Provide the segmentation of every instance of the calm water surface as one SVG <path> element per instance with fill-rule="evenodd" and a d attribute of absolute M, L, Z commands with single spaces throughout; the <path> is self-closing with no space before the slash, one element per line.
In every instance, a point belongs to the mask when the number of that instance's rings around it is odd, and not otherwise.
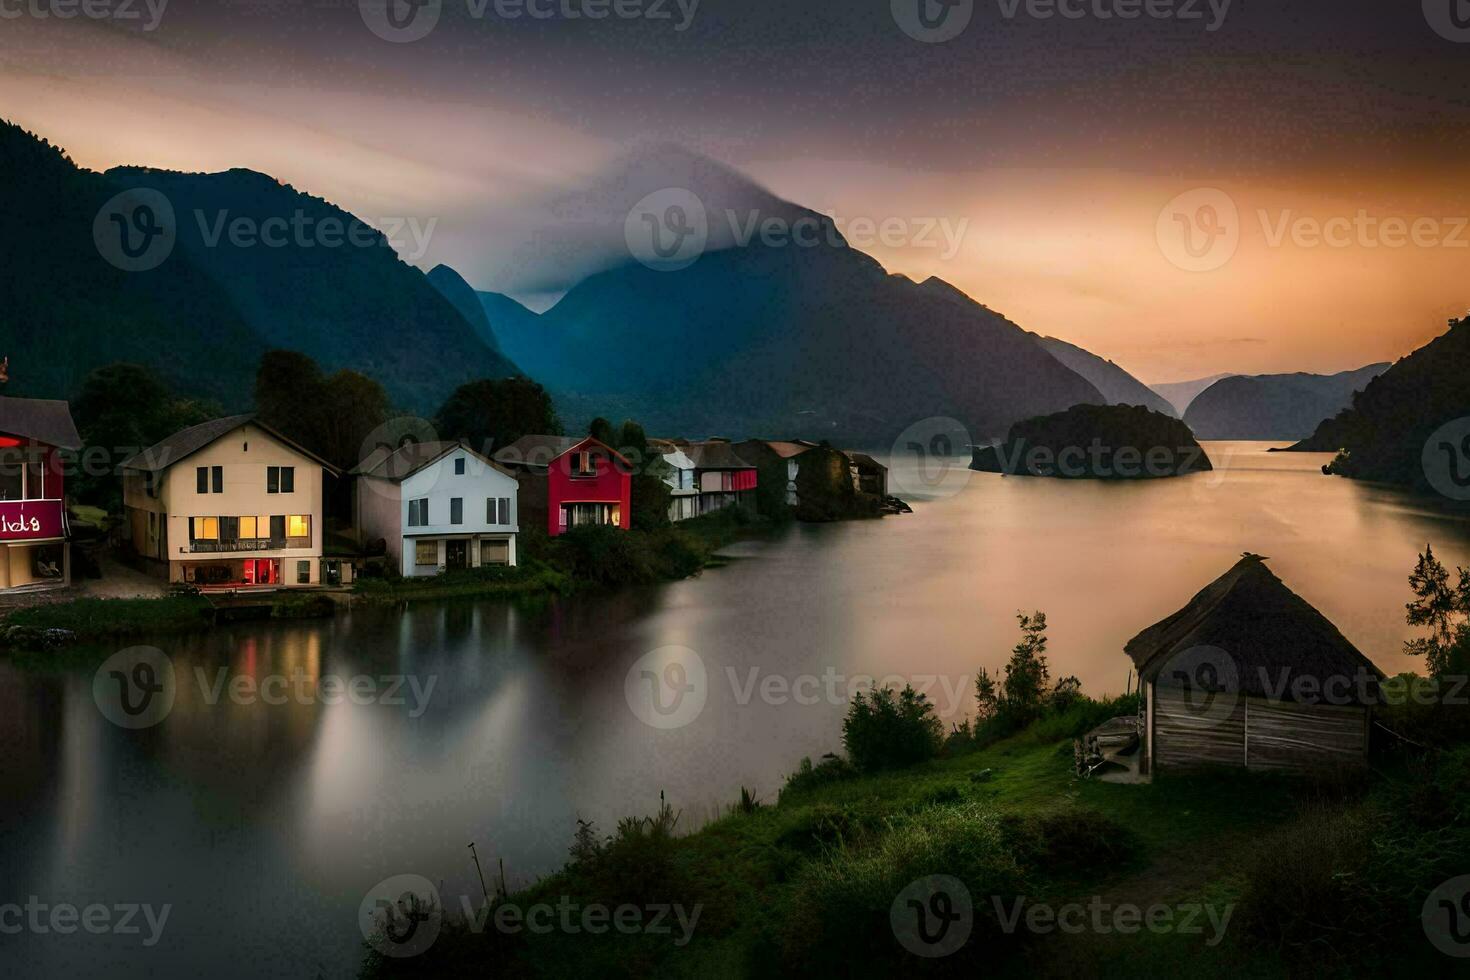
<path fill-rule="evenodd" d="M 1076 674 L 1090 693 L 1121 693 L 1129 679 L 1123 644 L 1137 631 L 1174 611 L 1247 550 L 1271 556 L 1271 567 L 1387 671 L 1416 666 L 1400 653 L 1407 572 L 1428 540 L 1446 560 L 1470 564 L 1470 521 L 1436 502 L 1320 476 L 1321 456 L 1265 454 L 1263 444 L 1209 444 L 1219 472 L 1157 483 L 1114 486 L 972 475 L 955 494 L 917 503 L 914 515 L 828 527 L 796 527 L 772 540 L 738 544 L 731 565 L 655 590 L 526 609 L 496 603 L 427 604 L 402 615 L 368 609 L 327 623 L 244 625 L 199 639 L 151 641 L 172 656 L 179 684 L 175 708 L 159 726 L 131 732 L 106 721 L 91 697 L 97 659 L 59 670 L 0 663 L 0 902 L 171 905 L 160 941 L 145 949 L 142 936 L 0 934 L 0 971 L 14 976 L 352 976 L 359 958 L 358 906 L 368 888 L 390 875 L 417 873 L 437 883 L 451 906 L 480 891 L 466 845 L 474 840 L 488 869 L 503 859 L 512 887 L 560 866 L 579 815 L 608 829 L 620 816 L 653 811 L 661 791 L 696 825 L 750 787 L 769 799 L 798 759 L 838 748 L 844 696 L 867 676 L 916 678 L 948 718 L 963 718 L 975 668 L 1002 666 L 1015 639 L 1014 612 L 1042 608 L 1050 616 L 1052 675 Z M 623 683 L 643 655 L 671 644 L 696 650 L 707 671 L 706 705 L 690 724 L 664 731 L 643 723 L 630 707 Z M 322 703 L 308 684 L 279 705 L 206 697 L 222 668 L 228 676 L 363 677 L 434 683 L 425 702 L 405 683 L 398 703 Z"/>

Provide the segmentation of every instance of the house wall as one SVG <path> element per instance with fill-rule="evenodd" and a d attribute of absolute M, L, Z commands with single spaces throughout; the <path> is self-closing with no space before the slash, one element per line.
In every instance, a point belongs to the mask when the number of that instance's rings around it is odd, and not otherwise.
<path fill-rule="evenodd" d="M 625 530 L 631 527 L 631 475 L 617 468 L 605 450 L 593 448 L 593 476 L 587 477 L 573 476 L 571 470 L 574 453 L 569 451 L 551 462 L 547 475 L 547 533 L 555 537 L 563 532 L 559 522 L 561 504 L 584 502 L 617 504 L 620 508 L 618 526 Z"/>
<path fill-rule="evenodd" d="M 1150 711 L 1150 733 L 1154 770 L 1183 770 L 1219 765 L 1261 770 L 1311 771 L 1366 762 L 1368 709 L 1360 706 L 1310 705 L 1271 701 L 1251 696 L 1239 697 L 1227 717 L 1204 717 L 1188 709 L 1181 689 L 1155 686 Z"/>
<path fill-rule="evenodd" d="M 395 566 L 401 568 L 403 552 L 403 518 L 399 515 L 407 510 L 402 504 L 401 488 L 396 482 L 363 475 L 357 479 L 354 489 L 355 522 L 359 543 L 365 547 L 380 539 L 385 542 L 387 556 Z"/>
<path fill-rule="evenodd" d="M 445 539 L 470 538 L 470 567 L 477 567 L 480 562 L 479 537 L 490 536 L 514 536 L 519 530 L 519 486 L 517 480 L 461 447 L 398 484 L 400 495 L 396 511 L 399 531 L 401 568 L 405 576 L 436 574 L 447 561 Z M 438 539 L 438 566 L 417 566 L 415 540 L 428 538 Z M 419 499 L 428 499 L 429 525 L 417 527 L 408 527 L 408 503 Z M 489 521 L 487 499 L 510 498 L 510 523 L 502 524 Z M 456 498 L 463 500 L 463 522 L 451 524 L 451 501 Z M 465 474 L 456 474 L 454 464 L 457 459 L 465 459 Z M 510 560 L 513 565 L 518 560 L 513 538 L 510 543 Z"/>
<path fill-rule="evenodd" d="M 245 558 L 281 559 L 283 584 L 296 585 L 295 561 L 321 557 L 323 536 L 323 470 L 321 464 L 285 445 L 255 425 L 246 425 L 170 467 L 163 475 L 158 500 L 165 514 L 171 582 L 183 581 L 183 564 L 193 562 L 218 563 Z M 311 515 L 310 546 L 272 551 L 245 553 L 190 554 L 190 520 L 195 517 L 251 515 L 263 518 L 274 515 Z M 294 492 L 267 494 L 267 469 L 271 466 L 295 466 Z M 222 466 L 223 493 L 197 493 L 196 468 Z M 311 560 L 310 584 L 320 583 L 320 561 Z"/>

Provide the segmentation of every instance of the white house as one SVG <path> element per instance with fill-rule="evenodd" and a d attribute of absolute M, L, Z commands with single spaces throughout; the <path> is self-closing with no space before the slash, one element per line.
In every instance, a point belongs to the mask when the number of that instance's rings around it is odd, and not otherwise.
<path fill-rule="evenodd" d="M 650 441 L 650 447 L 657 451 L 668 468 L 664 481 L 670 488 L 669 520 L 675 523 L 698 515 L 699 491 L 695 479 L 696 466 L 694 461 L 679 445 L 663 440 Z"/>
<path fill-rule="evenodd" d="M 396 450 L 378 449 L 352 471 L 357 478 L 353 494 L 359 539 L 366 546 L 383 539 L 388 554 L 405 577 L 436 575 L 443 571 L 518 563 L 516 539 L 519 530 L 518 483 L 513 473 L 457 441 L 408 444 Z"/>

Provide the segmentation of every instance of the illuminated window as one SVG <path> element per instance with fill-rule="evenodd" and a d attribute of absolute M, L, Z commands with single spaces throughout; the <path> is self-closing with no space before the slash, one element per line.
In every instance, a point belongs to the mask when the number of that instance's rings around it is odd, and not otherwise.
<path fill-rule="evenodd" d="M 415 546 L 415 564 L 421 566 L 438 566 L 438 541 L 418 541 Z"/>
<path fill-rule="evenodd" d="M 309 538 L 311 534 L 311 519 L 309 515 L 290 515 L 287 519 L 288 528 L 287 533 L 288 538 Z"/>
<path fill-rule="evenodd" d="M 240 518 L 240 537 L 248 539 L 254 539 L 258 537 L 258 518 L 254 516 L 244 516 Z"/>
<path fill-rule="evenodd" d="M 218 518 L 214 517 L 197 517 L 192 519 L 192 535 L 195 540 L 218 540 L 219 535 Z"/>

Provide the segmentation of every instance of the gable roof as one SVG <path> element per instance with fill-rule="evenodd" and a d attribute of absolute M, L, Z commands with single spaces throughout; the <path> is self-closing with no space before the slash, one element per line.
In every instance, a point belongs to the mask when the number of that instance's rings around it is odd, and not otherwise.
<path fill-rule="evenodd" d="M 844 451 L 852 462 L 861 466 L 881 470 L 886 472 L 888 468 L 883 464 L 880 463 L 869 454 L 861 452 L 849 450 Z"/>
<path fill-rule="evenodd" d="M 765 445 L 782 457 L 789 459 L 800 455 L 816 447 L 811 444 L 798 441 L 765 441 Z"/>
<path fill-rule="evenodd" d="M 4 397 L 0 397 L 0 432 L 59 448 L 77 450 L 82 449 L 82 443 L 66 401 Z"/>
<path fill-rule="evenodd" d="M 176 432 L 124 462 L 121 468 L 143 472 L 160 472 L 166 470 L 240 428 L 252 424 L 289 448 L 317 463 L 335 475 L 340 471 L 324 459 L 293 441 L 272 427 L 258 420 L 254 414 L 244 414 L 212 420 Z"/>
<path fill-rule="evenodd" d="M 350 472 L 354 475 L 367 476 L 397 482 L 401 482 L 461 448 L 493 469 L 508 476 L 514 476 L 509 470 L 475 451 L 463 442 L 430 441 L 421 443 L 410 443 L 391 451 L 383 448 L 374 451 Z"/>
<path fill-rule="evenodd" d="M 535 434 L 524 436 L 494 454 L 495 461 L 507 466 L 524 466 L 534 469 L 545 469 L 556 459 L 589 443 L 607 450 L 613 457 L 629 465 L 627 459 L 611 447 L 590 436 L 559 436 Z"/>
<path fill-rule="evenodd" d="M 696 469 L 755 469 L 754 465 L 741 458 L 728 442 L 714 441 L 715 442 L 692 443 L 684 447 L 684 452 L 694 462 Z"/>
<path fill-rule="evenodd" d="M 1200 646 L 1215 647 L 1232 656 L 1238 672 L 1240 692 L 1260 697 L 1289 698 L 1291 689 L 1277 690 L 1284 676 L 1291 681 L 1304 676 L 1322 681 L 1331 677 L 1383 679 L 1382 672 L 1351 644 L 1328 619 L 1278 579 L 1259 556 L 1247 555 L 1226 573 L 1197 594 L 1184 608 L 1138 634 L 1124 647 L 1144 680 L 1152 682 L 1177 655 Z M 1361 689 L 1354 683 L 1350 688 L 1355 701 Z"/>

